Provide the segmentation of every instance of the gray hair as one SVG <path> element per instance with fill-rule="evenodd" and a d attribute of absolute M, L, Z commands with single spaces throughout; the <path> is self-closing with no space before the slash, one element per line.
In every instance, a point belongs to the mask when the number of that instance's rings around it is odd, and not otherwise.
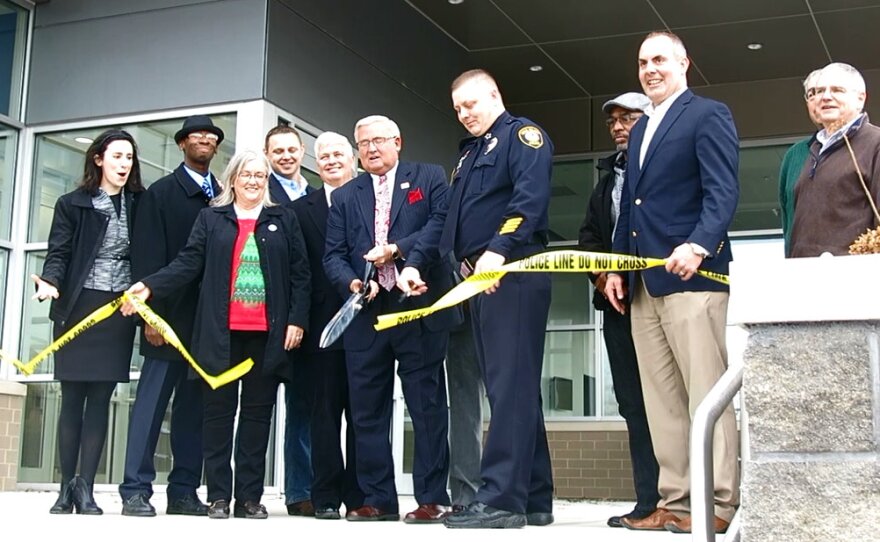
<path fill-rule="evenodd" d="M 345 154 L 349 157 L 354 157 L 354 152 L 351 144 L 346 137 L 338 133 L 330 131 L 325 131 L 316 138 L 314 145 L 314 152 L 316 159 L 320 153 L 321 148 L 326 145 L 337 144 L 343 145 L 345 149 Z"/>
<path fill-rule="evenodd" d="M 803 81 L 803 85 L 805 93 L 813 86 L 812 84 L 822 71 L 822 69 L 816 69 L 811 72 L 807 76 Z"/>
<path fill-rule="evenodd" d="M 270 176 L 272 171 L 270 163 L 264 153 L 249 149 L 236 153 L 232 158 L 219 179 L 221 186 L 221 190 L 220 194 L 210 201 L 210 205 L 217 207 L 227 205 L 235 202 L 235 194 L 233 188 L 234 183 L 243 168 L 249 163 L 253 161 L 258 161 L 265 169 Z M 271 199 L 268 186 L 269 179 L 267 179 L 262 204 L 265 208 L 276 205 Z"/>
<path fill-rule="evenodd" d="M 390 128 L 392 132 L 389 136 L 394 137 L 400 137 L 400 130 L 398 126 L 394 121 L 387 117 L 382 115 L 370 115 L 359 120 L 354 127 L 354 136 L 356 144 L 357 142 L 357 132 L 359 128 L 372 124 L 379 123 L 384 124 Z"/>
<path fill-rule="evenodd" d="M 853 86 L 851 89 L 859 92 L 866 92 L 866 87 L 864 79 L 861 73 L 854 67 L 848 64 L 840 62 L 835 62 L 827 65 L 821 69 L 821 74 L 824 74 L 829 71 L 836 71 L 841 73 L 850 80 Z"/>

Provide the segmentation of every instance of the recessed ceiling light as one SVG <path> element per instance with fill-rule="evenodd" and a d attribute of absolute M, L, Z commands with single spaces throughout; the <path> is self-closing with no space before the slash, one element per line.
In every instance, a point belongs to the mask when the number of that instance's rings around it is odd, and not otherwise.
<path fill-rule="evenodd" d="M 85 137 L 79 136 L 81 137 L 75 137 L 74 140 L 75 141 L 82 144 L 91 144 L 93 143 L 93 139 Z"/>
<path fill-rule="evenodd" d="M 529 70 L 533 72 L 539 72 L 543 70 L 543 66 L 539 65 L 534 65 L 530 66 Z"/>
<path fill-rule="evenodd" d="M 763 45 L 762 43 L 757 42 L 753 42 L 746 45 L 749 50 L 756 51 L 762 49 Z"/>
<path fill-rule="evenodd" d="M 463 0 L 448 0 L 448 3 L 452 5 L 458 5 L 463 3 L 465 1 Z"/>

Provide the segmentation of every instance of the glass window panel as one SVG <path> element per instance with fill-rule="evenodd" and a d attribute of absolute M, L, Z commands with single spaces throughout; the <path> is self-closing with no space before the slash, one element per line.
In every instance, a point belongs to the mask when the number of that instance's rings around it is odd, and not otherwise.
<path fill-rule="evenodd" d="M 3 318 L 5 310 L 5 304 L 6 286 L 8 281 L 4 279 L 5 280 L 0 281 L 0 337 L 3 337 Z M 8 251 L 0 249 L 0 276 L 4 277 L 8 277 L 8 257 L 9 259 Z"/>
<path fill-rule="evenodd" d="M 23 8 L 4 0 L 0 0 L 0 114 L 13 118 L 18 118 L 20 111 L 25 51 L 27 39 L 28 18 L 29 12 Z"/>
<path fill-rule="evenodd" d="M 736 213 L 729 231 L 741 231 L 775 229 L 781 228 L 781 214 L 779 208 L 778 186 L 779 172 L 782 159 L 790 145 L 775 145 L 777 146 L 740 148 L 739 168 L 740 195 Z"/>
<path fill-rule="evenodd" d="M 553 166 L 552 177 L 551 199 L 549 209 L 550 241 L 577 240 L 578 231 L 585 215 L 588 201 L 594 186 L 594 162 L 589 160 L 555 162 Z"/>
<path fill-rule="evenodd" d="M 543 409 L 545 417 L 596 416 L 596 370 L 594 356 L 594 331 L 590 330 L 580 331 L 549 331 L 546 335 L 542 381 Z"/>
<path fill-rule="evenodd" d="M 15 131 L 0 125 L 0 239 L 10 240 L 13 192 L 15 174 L 15 163 L 18 133 Z"/>
<path fill-rule="evenodd" d="M 589 325 L 594 322 L 594 311 L 591 304 L 592 286 L 585 274 L 581 273 L 551 273 L 551 305 L 548 318 L 548 326 Z"/>
<path fill-rule="evenodd" d="M 60 196 L 73 190 L 81 179 L 84 161 L 84 153 L 93 139 L 108 127 L 102 127 L 45 134 L 41 134 L 36 137 L 33 185 L 28 239 L 32 242 L 47 241 L 55 203 Z M 174 170 L 182 162 L 182 153 L 174 140 L 174 135 L 182 126 L 182 118 L 131 125 L 124 125 L 119 127 L 130 132 L 137 142 L 143 182 L 147 186 Z M 236 121 L 235 114 L 211 115 L 214 123 L 224 131 L 225 136 L 211 165 L 211 171 L 218 176 L 222 173 L 235 151 L 235 133 Z"/>

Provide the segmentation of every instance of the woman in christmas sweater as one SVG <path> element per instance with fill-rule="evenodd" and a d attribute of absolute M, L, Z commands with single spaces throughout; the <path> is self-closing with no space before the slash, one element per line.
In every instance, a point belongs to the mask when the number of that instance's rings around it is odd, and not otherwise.
<path fill-rule="evenodd" d="M 238 382 L 212 390 L 206 384 L 204 396 L 203 446 L 210 518 L 228 518 L 231 499 L 235 496 L 234 517 L 267 518 L 266 508 L 260 504 L 265 473 L 265 460 L 278 383 L 290 380 L 291 364 L 288 351 L 299 347 L 307 327 L 310 298 L 310 272 L 300 226 L 291 209 L 272 204 L 267 188 L 270 166 L 263 153 L 245 150 L 233 156 L 221 179 L 222 191 L 197 218 L 186 246 L 169 265 L 131 287 L 129 292 L 143 299 L 165 296 L 201 276 L 201 284 L 192 342 L 192 354 L 209 374 L 218 374 L 250 356 L 256 364 L 240 381 L 240 405 Z M 234 417 L 240 406 L 238 434 L 233 435 Z M 235 449 L 234 492 L 230 460 Z M 132 308 L 125 306 L 122 311 L 129 314 Z"/>

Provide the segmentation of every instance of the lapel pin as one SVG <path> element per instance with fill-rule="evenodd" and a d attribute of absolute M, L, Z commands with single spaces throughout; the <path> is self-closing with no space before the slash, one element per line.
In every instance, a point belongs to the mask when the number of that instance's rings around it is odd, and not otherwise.
<path fill-rule="evenodd" d="M 403 182 L 402 182 L 400 186 L 401 189 L 407 189 L 410 187 L 410 183 L 407 181 Z"/>
<path fill-rule="evenodd" d="M 277 226 L 275 224 L 271 224 L 268 226 L 268 230 L 272 232 L 278 231 L 276 230 L 278 229 Z"/>

